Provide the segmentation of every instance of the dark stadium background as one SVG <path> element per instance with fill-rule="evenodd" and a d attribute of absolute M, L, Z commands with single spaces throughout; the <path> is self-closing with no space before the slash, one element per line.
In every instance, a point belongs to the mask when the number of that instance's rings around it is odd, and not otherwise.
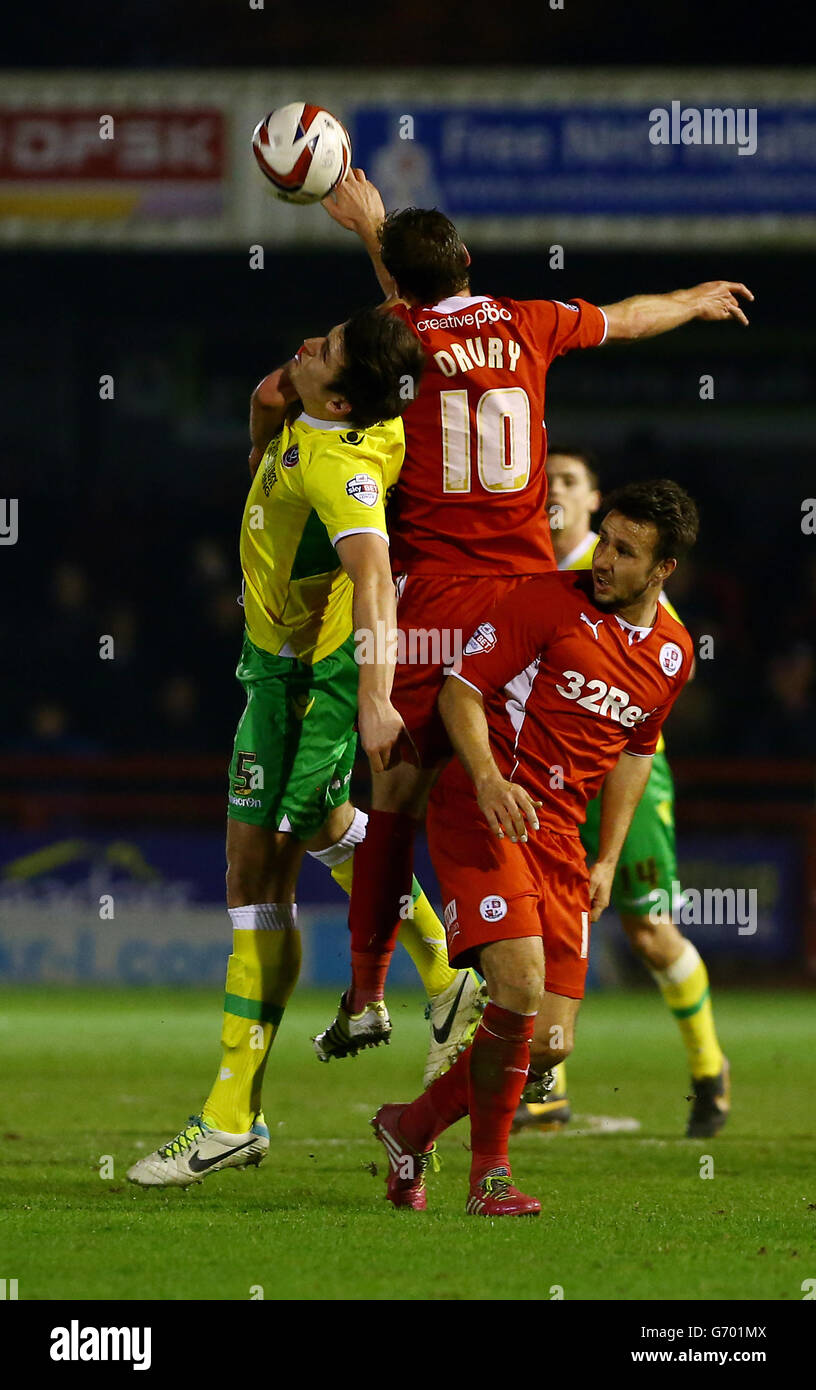
<path fill-rule="evenodd" d="M 395 7 L 364 0 L 346 6 L 321 2 L 302 10 L 268 0 L 254 8 L 228 0 L 205 0 L 193 10 L 181 0 L 140 0 L 123 24 L 121 11 L 98 0 L 77 0 L 69 9 L 50 0 L 40 5 L 20 8 L 4 38 L 5 66 L 23 68 L 205 66 L 264 67 L 278 73 L 305 66 L 334 66 L 340 61 L 361 66 L 419 67 L 455 63 L 476 67 L 532 63 L 554 67 L 606 66 L 791 67 L 810 64 L 811 57 L 800 37 L 801 10 L 783 1 L 771 7 L 719 0 L 676 7 L 638 0 L 612 5 L 603 0 L 564 0 L 559 10 L 546 3 L 503 7 L 490 0 L 440 6 L 435 0 L 413 0 L 409 6 Z M 261 8 L 268 22 L 262 30 L 257 22 Z"/>
<path fill-rule="evenodd" d="M 248 397 L 258 379 L 293 353 L 304 335 L 322 331 L 379 294 L 364 252 L 353 255 L 268 256 L 265 271 L 252 274 L 240 254 L 19 253 L 2 257 L 2 298 L 16 331 L 5 373 L 2 449 L 8 486 L 36 505 L 37 526 L 24 526 L 13 556 L 14 582 L 2 616 L 4 649 L 14 654 L 4 692 L 3 746 L 7 752 L 225 752 L 242 696 L 233 676 L 242 623 L 237 537 L 246 492 Z M 553 365 L 548 380 L 548 435 L 597 448 L 607 485 L 630 478 L 674 476 L 697 497 L 703 514 L 700 544 L 669 590 L 693 634 L 714 637 L 714 652 L 671 716 L 670 744 L 674 754 L 816 757 L 816 550 L 801 528 L 801 501 L 813 491 L 812 448 L 805 425 L 816 391 L 816 360 L 806 351 L 810 307 L 796 287 L 807 283 L 812 261 L 718 250 L 694 255 L 572 254 L 566 272 L 549 272 L 545 255 L 476 253 L 474 290 L 531 298 L 577 294 L 603 304 L 636 292 L 669 290 L 725 274 L 744 281 L 756 294 L 751 327 L 690 325 L 659 340 L 570 355 Z M 678 434 L 697 433 L 691 442 L 675 442 L 655 426 L 663 410 L 678 416 Z M 99 634 L 111 632 L 119 645 L 114 662 L 96 661 Z M 715 401 L 702 405 L 697 395 L 700 370 L 715 375 Z M 109 372 L 117 383 L 115 400 L 100 404 L 98 378 Z M 619 425 L 618 415 L 634 409 L 643 423 Z M 704 437 L 707 410 L 716 442 Z"/>
<path fill-rule="evenodd" d="M 225 767 L 242 698 L 233 674 L 242 632 L 237 538 L 247 481 L 247 406 L 251 387 L 303 340 L 379 296 L 363 251 L 272 251 L 263 272 L 250 273 L 242 251 L 68 249 L 5 244 L 0 252 L 0 293 L 7 325 L 0 422 L 3 494 L 23 498 L 25 518 L 17 545 L 4 549 L 0 639 L 6 658 L 0 694 L 0 828 L 55 838 L 163 827 L 221 832 Z M 788 835 L 798 854 L 789 968 L 798 973 L 807 951 L 816 956 L 812 867 L 816 741 L 816 538 L 802 533 L 802 501 L 815 492 L 811 416 L 814 394 L 812 256 L 787 245 L 757 251 L 743 244 L 732 250 L 577 250 L 557 276 L 530 247 L 475 251 L 473 288 L 520 297 L 580 295 L 597 303 L 726 276 L 745 281 L 755 293 L 751 327 L 692 325 L 657 341 L 572 355 L 553 366 L 548 383 L 549 439 L 591 444 L 601 456 L 604 483 L 669 474 L 697 497 L 703 518 L 700 545 L 669 591 L 693 635 L 714 638 L 714 652 L 672 714 L 667 741 L 678 784 L 679 827 L 704 836 L 711 828 Z M 304 18 L 292 7 L 269 6 L 265 16 L 224 0 L 190 8 L 148 0 L 128 15 L 98 3 L 18 10 L 4 48 L 6 70 L 268 69 L 270 92 L 304 66 L 407 67 L 616 67 L 795 67 L 808 58 L 780 6 L 771 29 L 762 16 L 726 5 L 683 7 L 573 3 L 512 17 L 484 0 L 453 10 L 419 0 L 403 14 L 364 3 L 353 7 L 353 44 L 346 9 L 326 6 Z M 697 396 L 701 371 L 715 376 L 715 400 L 704 405 Z M 100 403 L 97 382 L 106 372 L 115 376 L 116 400 Z M 115 636 L 116 660 L 98 660 L 99 637 Z M 358 764 L 354 793 L 365 801 L 365 769 Z"/>

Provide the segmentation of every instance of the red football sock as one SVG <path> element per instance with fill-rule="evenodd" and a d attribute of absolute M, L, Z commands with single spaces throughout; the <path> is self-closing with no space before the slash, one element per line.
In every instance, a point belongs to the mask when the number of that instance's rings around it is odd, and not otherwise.
<path fill-rule="evenodd" d="M 504 1166 L 509 1168 L 508 1147 L 511 1125 L 526 1081 L 529 1064 L 529 1045 L 533 1035 L 536 1014 L 527 1015 L 513 1012 L 492 1002 L 488 1004 L 470 1050 L 470 1082 L 469 1105 L 471 1120 L 471 1185 L 475 1184 L 491 1169 Z"/>
<path fill-rule="evenodd" d="M 346 993 L 345 1000 L 350 1012 L 357 1013 L 369 1002 L 383 999 L 385 982 L 393 950 L 393 945 L 391 951 L 380 953 L 363 952 L 351 950 L 352 985 Z"/>
<path fill-rule="evenodd" d="M 354 1013 L 359 1012 L 367 1002 L 383 998 L 385 980 L 406 900 L 410 902 L 413 877 L 413 845 L 416 821 L 405 813 L 372 811 L 369 816 L 365 839 L 356 847 L 349 914 L 352 958 L 352 984 L 346 995 L 347 1007 Z"/>
<path fill-rule="evenodd" d="M 399 1128 L 403 1136 L 414 1149 L 421 1152 L 446 1129 L 468 1113 L 469 1079 L 471 1047 L 457 1058 L 453 1066 L 437 1080 L 404 1111 L 399 1123 Z"/>

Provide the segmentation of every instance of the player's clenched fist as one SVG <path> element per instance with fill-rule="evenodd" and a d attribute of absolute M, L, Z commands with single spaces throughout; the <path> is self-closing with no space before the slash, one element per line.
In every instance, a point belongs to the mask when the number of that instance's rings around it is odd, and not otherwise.
<path fill-rule="evenodd" d="M 481 783 L 477 788 L 477 800 L 492 832 L 499 838 L 504 838 L 505 834 L 514 842 L 527 840 L 527 822 L 534 831 L 540 827 L 535 809 L 543 803 L 533 800 L 524 788 L 500 777 Z"/>

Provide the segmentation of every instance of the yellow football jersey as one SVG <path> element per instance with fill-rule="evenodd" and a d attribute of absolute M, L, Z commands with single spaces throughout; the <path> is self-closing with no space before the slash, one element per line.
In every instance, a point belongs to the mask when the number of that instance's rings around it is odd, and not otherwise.
<path fill-rule="evenodd" d="M 585 539 L 558 563 L 558 570 L 586 570 L 591 569 L 593 556 L 599 535 L 593 531 L 589 531 Z M 678 621 L 682 621 L 677 612 L 663 591 L 661 591 L 659 598 L 670 614 Z M 655 752 L 665 752 L 665 741 L 661 731 Z"/>
<path fill-rule="evenodd" d="M 371 531 L 388 539 L 385 515 L 386 494 L 397 480 L 404 459 L 405 439 L 401 418 L 362 431 L 302 414 L 273 438 L 265 452 L 250 489 L 242 522 L 240 544 L 246 626 L 251 642 L 264 650 L 313 664 L 335 651 L 352 633 L 352 582 L 339 563 L 334 544 L 347 535 Z"/>

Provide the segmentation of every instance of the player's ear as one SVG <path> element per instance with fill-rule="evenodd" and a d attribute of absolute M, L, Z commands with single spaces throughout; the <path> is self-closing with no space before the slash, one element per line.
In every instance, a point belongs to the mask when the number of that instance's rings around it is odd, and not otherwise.
<path fill-rule="evenodd" d="M 677 562 L 676 558 L 667 558 L 660 562 L 657 571 L 661 578 L 661 584 L 665 583 L 677 567 Z"/>
<path fill-rule="evenodd" d="M 326 401 L 326 407 L 331 414 L 339 419 L 347 417 L 351 410 L 351 403 L 345 398 L 340 397 Z"/>
<path fill-rule="evenodd" d="M 595 489 L 590 492 L 588 502 L 592 514 L 596 513 L 601 508 L 601 495 L 600 490 Z"/>

